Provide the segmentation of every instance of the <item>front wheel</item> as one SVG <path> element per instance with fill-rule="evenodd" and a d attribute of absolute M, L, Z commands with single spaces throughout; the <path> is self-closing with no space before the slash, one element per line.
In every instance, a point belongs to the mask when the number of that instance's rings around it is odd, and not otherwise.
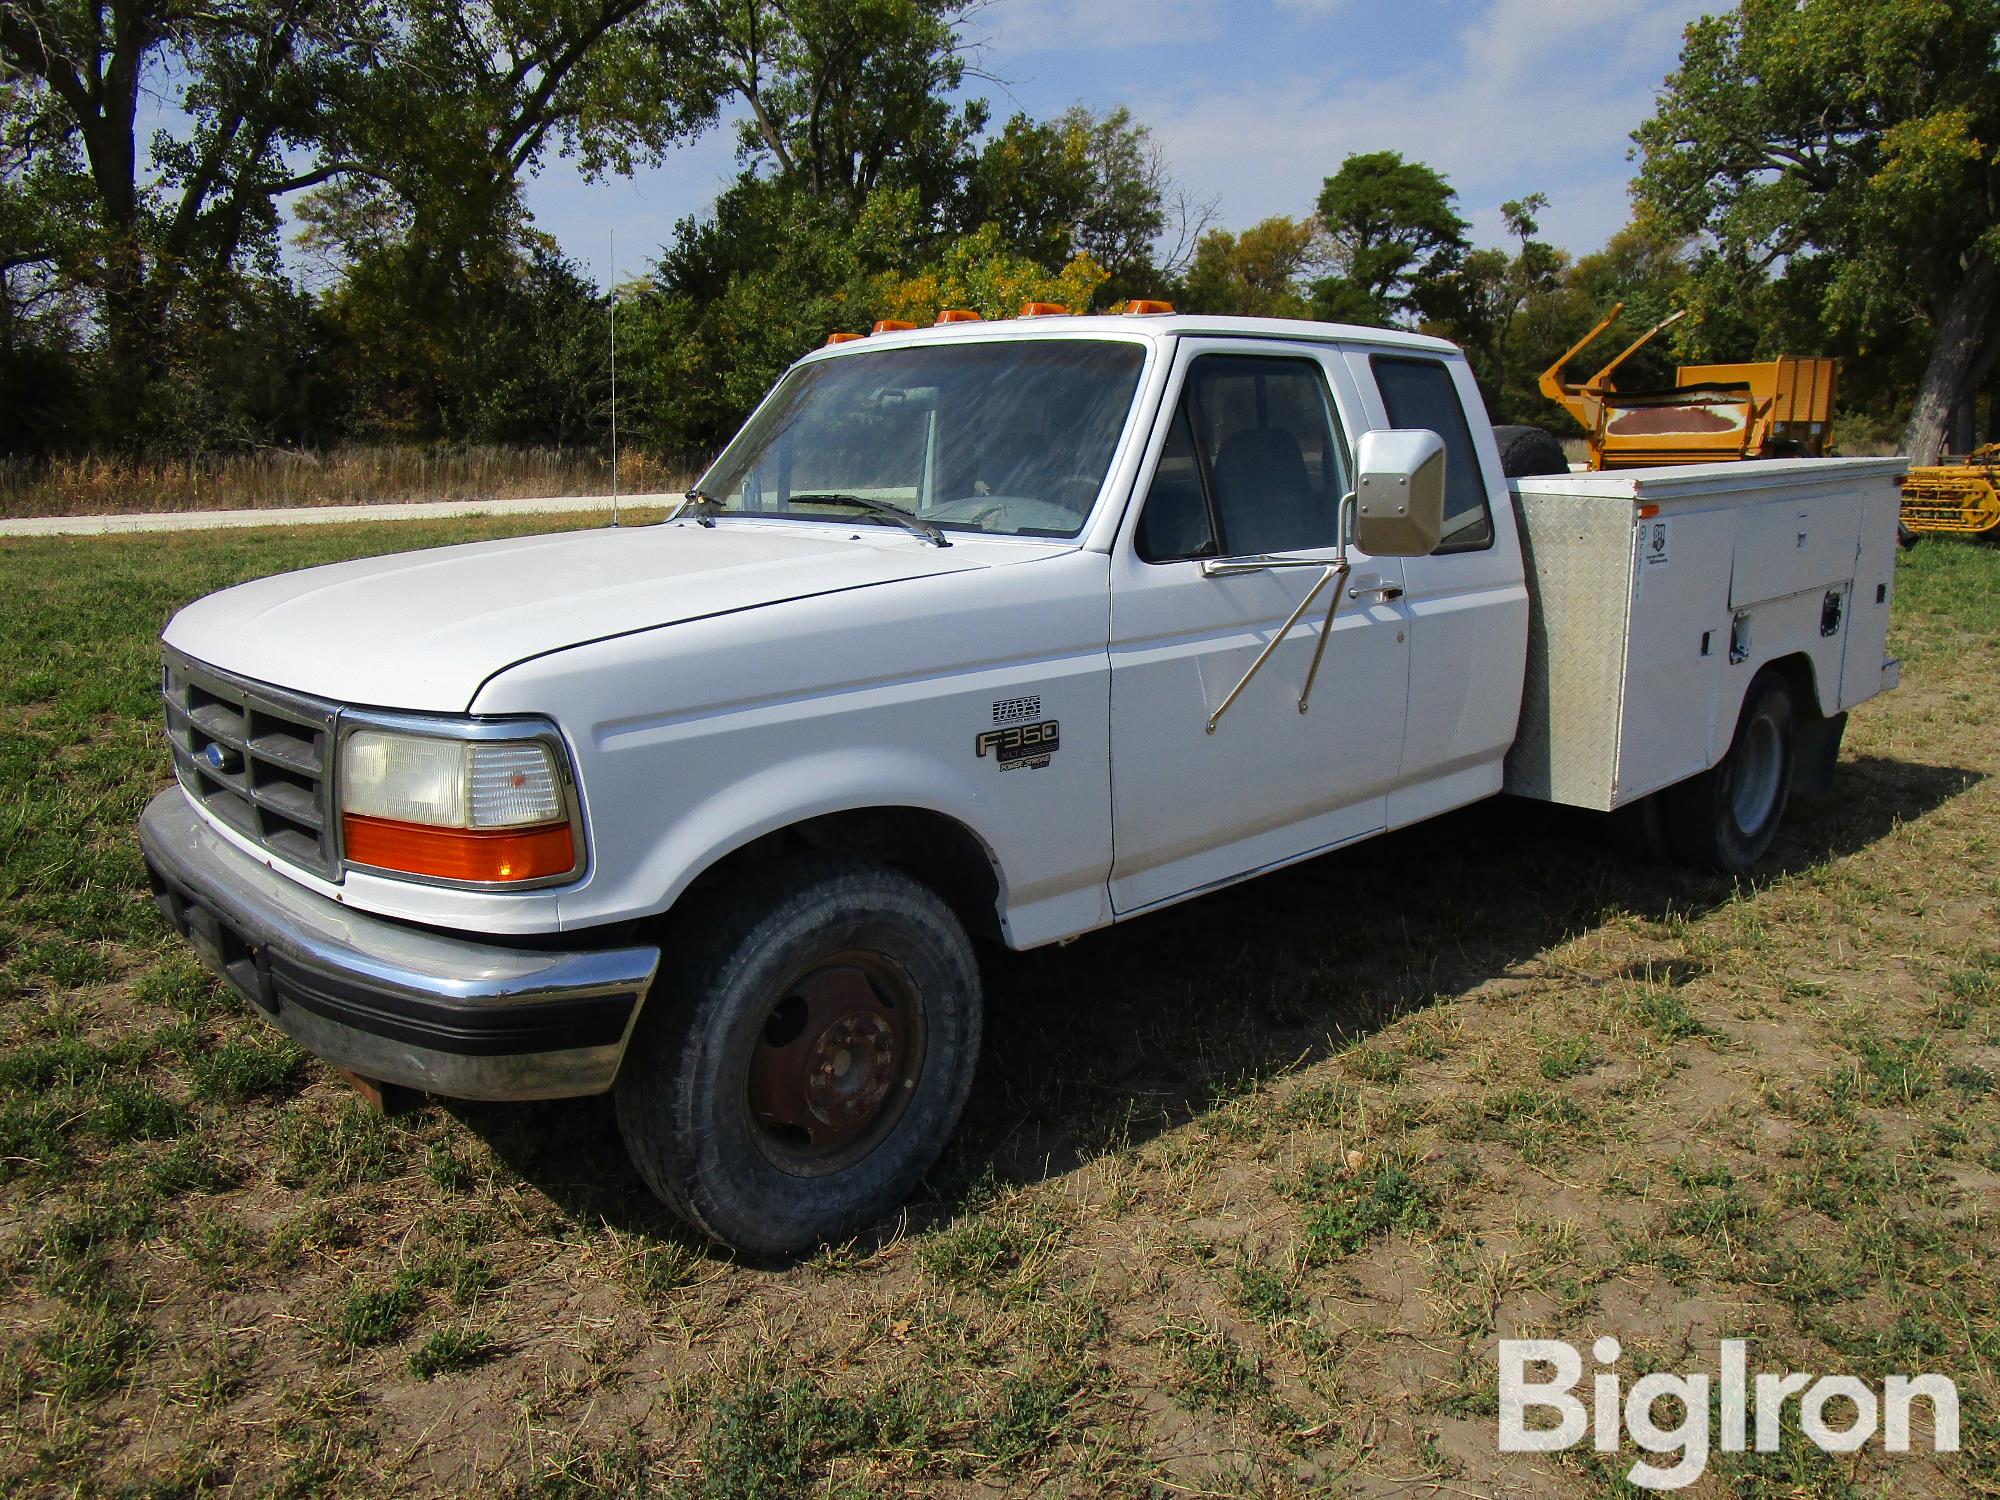
<path fill-rule="evenodd" d="M 817 855 L 761 873 L 712 898 L 679 926 L 688 941 L 643 1011 L 614 1088 L 618 1122 L 634 1165 L 655 1193 L 694 1228 L 741 1253 L 785 1258 L 846 1237 L 888 1214 L 912 1192 L 943 1149 L 969 1092 L 981 1031 L 981 989 L 976 961 L 964 929 L 938 895 L 899 870 Z"/>
<path fill-rule="evenodd" d="M 1715 767 L 1668 790 L 1662 811 L 1668 837 L 1677 855 L 1690 864 L 1737 876 L 1747 875 L 1769 849 L 1788 802 L 1793 777 L 1795 712 L 1790 689 L 1781 673 L 1767 668 L 1750 685 L 1729 752 Z"/>

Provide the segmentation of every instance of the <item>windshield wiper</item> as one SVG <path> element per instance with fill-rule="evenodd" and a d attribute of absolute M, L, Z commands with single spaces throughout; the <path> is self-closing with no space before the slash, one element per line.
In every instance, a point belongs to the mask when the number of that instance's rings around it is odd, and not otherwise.
<path fill-rule="evenodd" d="M 665 519 L 670 522 L 677 519 L 684 513 L 694 511 L 693 518 L 701 527 L 712 528 L 715 524 L 715 516 L 723 511 L 723 504 L 698 486 L 687 490 L 682 503 Z"/>
<path fill-rule="evenodd" d="M 892 504 L 847 493 L 807 493 L 790 495 L 791 504 L 836 504 L 850 506 L 882 517 L 909 530 L 942 548 L 951 545 L 941 528 L 927 520 Z"/>

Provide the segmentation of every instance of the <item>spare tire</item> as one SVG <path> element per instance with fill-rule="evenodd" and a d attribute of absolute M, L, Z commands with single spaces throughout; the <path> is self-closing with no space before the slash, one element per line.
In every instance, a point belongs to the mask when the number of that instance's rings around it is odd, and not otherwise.
<path fill-rule="evenodd" d="M 1560 441 L 1546 429 L 1528 425 L 1500 425 L 1493 428 L 1505 476 L 1511 478 L 1566 474 L 1571 471 Z"/>

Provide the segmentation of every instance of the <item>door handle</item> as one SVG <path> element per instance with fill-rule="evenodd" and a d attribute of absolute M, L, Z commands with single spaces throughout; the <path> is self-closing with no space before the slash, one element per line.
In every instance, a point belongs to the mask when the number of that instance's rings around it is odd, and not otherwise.
<path fill-rule="evenodd" d="M 1375 594 L 1379 602 L 1390 602 L 1402 597 L 1405 591 L 1401 585 L 1385 585 L 1376 580 L 1366 580 L 1350 588 L 1348 592 L 1349 599 L 1359 599 L 1365 594 Z"/>

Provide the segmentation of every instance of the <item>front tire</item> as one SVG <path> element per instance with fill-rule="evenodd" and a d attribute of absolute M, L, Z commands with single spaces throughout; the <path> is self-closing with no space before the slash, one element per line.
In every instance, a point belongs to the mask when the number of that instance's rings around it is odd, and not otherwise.
<path fill-rule="evenodd" d="M 694 1229 L 739 1252 L 757 1258 L 789 1257 L 851 1236 L 902 1204 L 937 1159 L 957 1122 L 972 1080 L 980 1040 L 982 999 L 976 959 L 962 926 L 937 893 L 900 871 L 832 856 L 810 856 L 744 880 L 697 905 L 677 927 L 686 943 L 643 1011 L 614 1088 L 617 1117 L 632 1161 L 651 1189 Z"/>
<path fill-rule="evenodd" d="M 1686 863 L 1736 876 L 1748 875 L 1771 846 L 1789 799 L 1794 769 L 1795 710 L 1790 689 L 1780 672 L 1767 668 L 1751 682 L 1729 751 L 1715 767 L 1669 790 L 1663 812 L 1670 842 L 1676 854 Z"/>

